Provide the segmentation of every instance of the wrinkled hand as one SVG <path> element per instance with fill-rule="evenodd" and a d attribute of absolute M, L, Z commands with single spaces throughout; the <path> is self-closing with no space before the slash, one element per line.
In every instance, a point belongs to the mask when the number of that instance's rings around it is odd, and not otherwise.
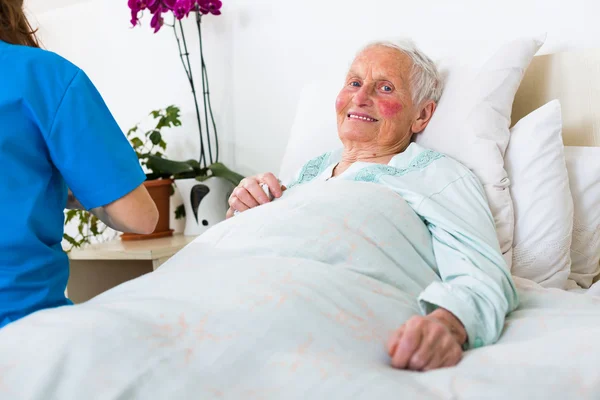
<path fill-rule="evenodd" d="M 467 339 L 466 332 L 462 324 L 455 316 L 445 309 L 439 308 L 425 317 L 417 316 L 411 318 L 392 334 L 387 343 L 387 350 L 391 360 L 391 365 L 396 368 L 420 371 L 428 371 L 434 369 L 454 366 L 462 359 L 462 345 Z"/>
<path fill-rule="evenodd" d="M 271 173 L 266 173 L 243 179 L 237 187 L 233 191 L 228 201 L 230 206 L 229 210 L 227 211 L 226 218 L 233 216 L 236 210 L 242 212 L 259 205 L 268 203 L 270 200 L 262 189 L 260 185 L 264 183 L 268 186 L 270 191 L 274 198 L 280 198 L 286 188 L 280 184 L 277 178 Z"/>

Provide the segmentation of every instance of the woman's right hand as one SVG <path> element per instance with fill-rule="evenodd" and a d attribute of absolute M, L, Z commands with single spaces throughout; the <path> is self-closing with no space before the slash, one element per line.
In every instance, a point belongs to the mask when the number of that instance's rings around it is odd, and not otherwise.
<path fill-rule="evenodd" d="M 243 179 L 240 183 L 234 190 L 231 195 L 228 202 L 230 207 L 226 214 L 226 218 L 233 216 L 235 211 L 242 212 L 259 205 L 268 203 L 270 200 L 261 187 L 261 184 L 266 184 L 274 198 L 280 198 L 286 188 L 280 184 L 279 180 L 271 173 L 266 173 Z"/>

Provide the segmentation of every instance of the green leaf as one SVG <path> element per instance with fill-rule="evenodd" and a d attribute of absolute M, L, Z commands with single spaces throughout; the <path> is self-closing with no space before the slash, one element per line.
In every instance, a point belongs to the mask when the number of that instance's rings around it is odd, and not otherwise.
<path fill-rule="evenodd" d="M 180 109 L 177 107 L 173 105 L 166 107 L 166 111 L 167 117 L 172 125 L 175 126 L 179 126 L 181 125 L 180 116 Z"/>
<path fill-rule="evenodd" d="M 194 170 L 191 166 L 184 162 L 175 161 L 166 159 L 152 155 L 148 155 L 148 159 L 147 166 L 153 173 L 158 174 L 163 174 L 174 175 L 192 172 L 194 172 Z"/>
<path fill-rule="evenodd" d="M 186 214 L 184 205 L 182 204 L 175 209 L 175 219 L 178 219 L 185 218 Z"/>
<path fill-rule="evenodd" d="M 63 237 L 69 244 L 70 244 L 74 247 L 79 247 L 79 242 L 74 239 L 74 238 L 69 235 L 65 233 L 64 232 Z"/>
<path fill-rule="evenodd" d="M 131 139 L 130 138 L 130 142 L 134 149 L 136 149 L 143 146 L 143 144 L 142 140 L 137 137 L 135 137 Z"/>
<path fill-rule="evenodd" d="M 171 105 L 166 108 L 166 113 L 169 115 L 173 114 L 178 116 L 180 111 L 180 110 L 177 106 L 173 105 Z"/>
<path fill-rule="evenodd" d="M 165 141 L 163 140 L 161 140 L 158 144 L 158 146 L 162 148 L 164 150 L 166 150 L 167 145 Z"/>
<path fill-rule="evenodd" d="M 194 172 L 198 175 L 207 175 L 207 169 L 203 169 L 200 165 L 198 161 L 194 159 L 190 159 L 185 161 L 184 162 L 193 168 Z"/>
<path fill-rule="evenodd" d="M 68 210 L 66 214 L 65 225 L 67 224 L 74 218 L 78 215 L 78 210 Z"/>
<path fill-rule="evenodd" d="M 91 233 L 95 236 L 99 235 L 98 224 L 98 219 L 95 215 L 93 216 L 92 217 L 90 223 L 90 229 Z"/>
<path fill-rule="evenodd" d="M 166 117 L 162 117 L 157 124 L 155 129 L 158 130 L 159 130 L 165 127 L 170 127 L 170 122 L 168 118 Z"/>
<path fill-rule="evenodd" d="M 149 138 L 154 145 L 158 145 L 162 140 L 162 136 L 160 132 L 157 130 L 156 130 L 151 133 Z"/>
<path fill-rule="evenodd" d="M 128 131 L 126 136 L 128 137 L 134 133 L 137 132 L 138 128 L 138 126 L 137 125 L 133 127 Z"/>
<path fill-rule="evenodd" d="M 240 181 L 245 177 L 227 168 L 224 164 L 220 163 L 214 163 L 207 167 L 212 173 L 213 176 L 220 177 L 229 181 L 235 186 L 239 185 Z"/>
<path fill-rule="evenodd" d="M 160 110 L 155 110 L 150 113 L 153 117 L 154 118 L 158 118 L 162 115 L 161 114 Z"/>
<path fill-rule="evenodd" d="M 82 224 L 88 224 L 89 222 L 90 216 L 91 214 L 87 212 L 82 212 L 79 217 Z"/>

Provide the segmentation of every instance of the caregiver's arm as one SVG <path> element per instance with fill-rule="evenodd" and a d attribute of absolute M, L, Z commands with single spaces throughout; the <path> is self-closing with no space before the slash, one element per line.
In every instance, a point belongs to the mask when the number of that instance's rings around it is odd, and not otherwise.
<path fill-rule="evenodd" d="M 154 230 L 157 220 L 157 211 L 155 206 L 143 184 L 147 178 L 134 150 L 104 102 L 100 94 L 87 76 L 82 70 L 74 69 L 72 78 L 62 97 L 60 105 L 47 125 L 44 135 L 51 159 L 81 207 L 94 213 L 107 225 L 120 231 L 143 233 L 149 233 Z M 66 207 L 77 206 L 77 202 L 72 197 Z"/>
<path fill-rule="evenodd" d="M 432 235 L 433 247 L 441 282 L 434 282 L 423 291 L 419 297 L 419 304 L 424 313 L 433 316 L 437 309 L 444 309 L 438 313 L 448 316 L 448 312 L 460 321 L 466 332 L 466 348 L 475 348 L 495 343 L 498 339 L 503 328 L 505 316 L 518 306 L 518 296 L 507 266 L 500 251 L 493 219 L 482 187 L 472 173 L 466 172 L 462 177 L 452 182 L 439 192 L 423 200 L 416 210 L 424 219 Z"/>
<path fill-rule="evenodd" d="M 158 212 L 154 202 L 143 185 L 141 185 L 123 197 L 105 206 L 93 208 L 89 211 L 101 220 L 105 224 L 111 228 L 123 232 L 132 232 L 142 234 L 148 234 L 153 232 L 156 226 L 158 219 Z M 80 203 L 69 189 L 67 208 L 72 209 L 85 209 Z"/>

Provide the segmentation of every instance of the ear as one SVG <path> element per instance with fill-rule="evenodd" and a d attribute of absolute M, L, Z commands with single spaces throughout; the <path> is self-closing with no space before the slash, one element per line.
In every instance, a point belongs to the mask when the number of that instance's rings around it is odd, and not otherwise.
<path fill-rule="evenodd" d="M 426 127 L 430 121 L 436 108 L 436 103 L 430 100 L 425 102 L 421 109 L 417 118 L 411 126 L 411 130 L 413 134 L 422 132 Z"/>

